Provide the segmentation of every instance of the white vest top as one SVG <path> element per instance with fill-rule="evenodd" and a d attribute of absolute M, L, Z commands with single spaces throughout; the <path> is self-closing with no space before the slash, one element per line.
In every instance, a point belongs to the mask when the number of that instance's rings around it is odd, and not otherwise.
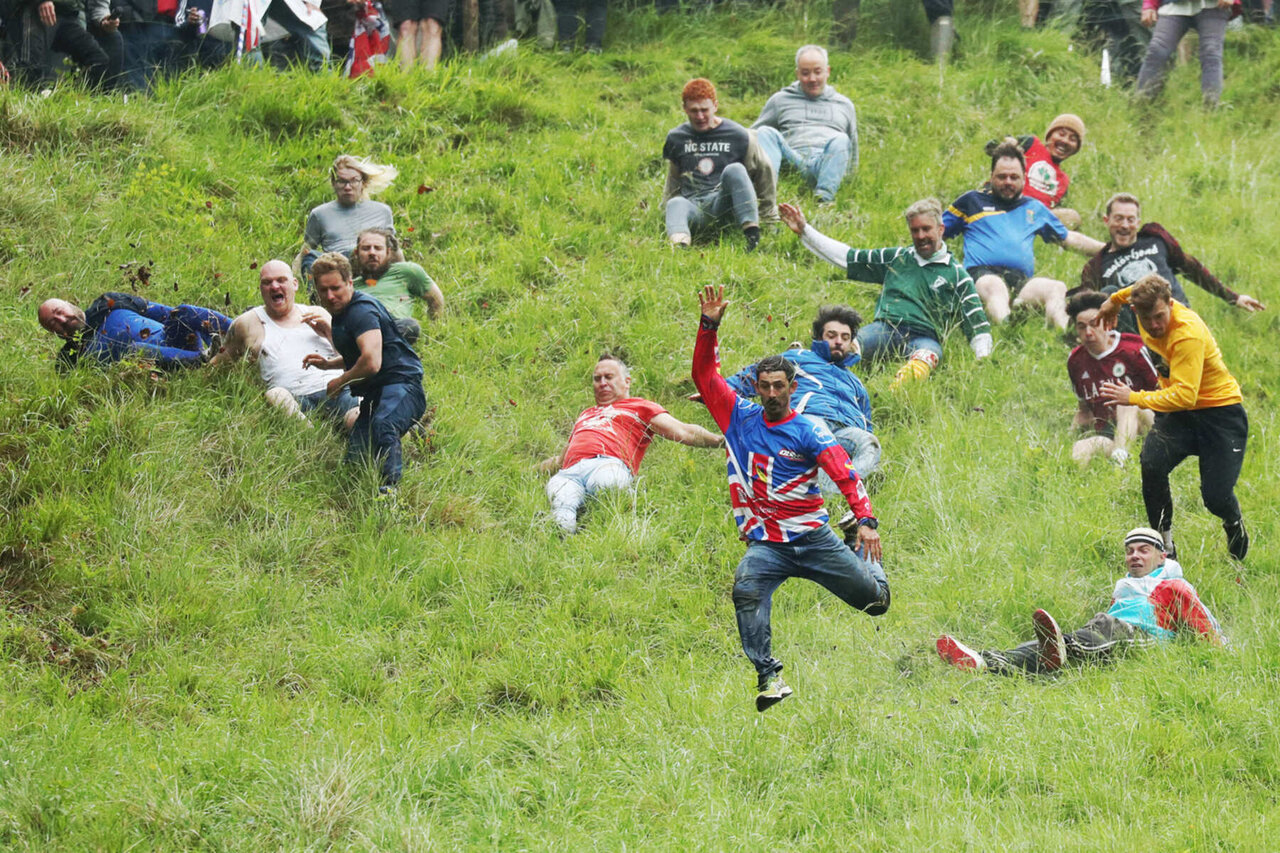
<path fill-rule="evenodd" d="M 303 396 L 325 390 L 329 381 L 343 372 L 339 369 L 323 370 L 314 367 L 303 369 L 303 356 L 316 352 L 328 359 L 335 358 L 337 354 L 330 342 L 316 333 L 310 326 L 303 324 L 295 328 L 282 327 L 273 321 L 262 306 L 254 308 L 256 316 L 263 322 L 264 335 L 258 359 L 261 378 L 268 387 L 283 387 L 296 397 Z"/>

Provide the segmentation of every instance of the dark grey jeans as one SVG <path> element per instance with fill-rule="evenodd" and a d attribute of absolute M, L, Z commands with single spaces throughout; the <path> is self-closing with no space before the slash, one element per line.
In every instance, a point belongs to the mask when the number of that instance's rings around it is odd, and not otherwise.
<path fill-rule="evenodd" d="M 1138 75 L 1137 90 L 1142 96 L 1155 97 L 1162 90 L 1169 62 L 1183 36 L 1193 27 L 1197 30 L 1199 37 L 1199 58 L 1201 66 L 1201 89 L 1205 103 L 1212 106 L 1217 104 L 1223 88 L 1223 49 L 1225 30 L 1230 17 L 1228 9 L 1208 8 L 1192 16 L 1160 15 L 1154 28 L 1149 46 Z"/>
<path fill-rule="evenodd" d="M 1077 662 L 1090 661 L 1100 662 L 1135 647 L 1155 643 L 1154 638 L 1133 626 L 1106 613 L 1097 613 L 1083 627 L 1064 635 L 1068 660 Z M 1033 640 L 1006 651 L 985 651 L 980 653 L 991 672 L 1005 674 L 1020 672 L 1038 674 L 1045 671 L 1039 653 L 1038 642 Z"/>

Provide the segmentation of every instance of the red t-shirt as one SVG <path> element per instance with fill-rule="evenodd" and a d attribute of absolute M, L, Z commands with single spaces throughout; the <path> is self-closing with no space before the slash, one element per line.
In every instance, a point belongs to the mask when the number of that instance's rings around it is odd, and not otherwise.
<path fill-rule="evenodd" d="M 1024 153 L 1026 164 L 1026 179 L 1023 194 L 1039 200 L 1050 208 L 1056 207 L 1062 200 L 1068 190 L 1069 178 L 1052 158 L 1049 151 L 1038 137 L 1032 137 L 1032 143 Z"/>
<path fill-rule="evenodd" d="M 566 468 L 584 459 L 600 456 L 609 456 L 619 459 L 628 465 L 633 474 L 637 473 L 642 459 L 652 439 L 652 434 L 649 425 L 653 418 L 666 412 L 662 406 L 646 399 L 633 397 L 618 400 L 603 406 L 593 406 L 583 411 L 575 422 L 562 466 Z"/>
<path fill-rule="evenodd" d="M 1115 407 L 1105 405 L 1099 386 L 1105 379 L 1128 385 L 1135 390 L 1153 390 L 1157 388 L 1157 374 L 1140 336 L 1127 333 L 1117 334 L 1110 348 L 1100 357 L 1093 356 L 1084 346 L 1077 346 L 1069 356 L 1068 371 L 1076 396 L 1087 404 L 1094 417 L 1094 430 L 1102 434 L 1108 433 L 1115 421 Z"/>

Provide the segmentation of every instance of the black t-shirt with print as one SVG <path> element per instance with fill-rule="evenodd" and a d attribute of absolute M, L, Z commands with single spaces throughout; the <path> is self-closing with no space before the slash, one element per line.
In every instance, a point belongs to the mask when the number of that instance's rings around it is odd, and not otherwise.
<path fill-rule="evenodd" d="M 687 121 L 668 133 L 663 151 L 663 157 L 677 164 L 681 177 L 681 194 L 687 198 L 700 195 L 717 187 L 720 183 L 724 169 L 731 164 L 745 161 L 750 139 L 746 129 L 732 120 L 723 118 L 719 126 L 702 133 L 696 132 Z"/>

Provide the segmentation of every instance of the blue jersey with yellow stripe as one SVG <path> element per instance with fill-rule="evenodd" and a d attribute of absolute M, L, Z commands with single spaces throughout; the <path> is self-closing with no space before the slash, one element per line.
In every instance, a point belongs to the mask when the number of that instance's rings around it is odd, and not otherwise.
<path fill-rule="evenodd" d="M 1060 242 L 1066 239 L 1069 231 L 1041 201 L 1023 195 L 1010 203 L 990 193 L 975 190 L 965 193 L 949 206 L 943 216 L 946 237 L 964 235 L 964 264 L 966 269 L 982 266 L 1006 267 L 1019 270 L 1029 277 L 1034 275 L 1033 240 L 1037 236 L 1048 242 Z"/>

